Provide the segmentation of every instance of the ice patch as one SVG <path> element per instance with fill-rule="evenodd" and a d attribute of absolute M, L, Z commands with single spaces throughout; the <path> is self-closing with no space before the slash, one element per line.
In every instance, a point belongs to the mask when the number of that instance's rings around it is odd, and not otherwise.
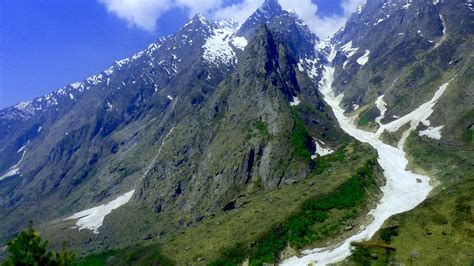
<path fill-rule="evenodd" d="M 441 131 L 444 127 L 445 126 L 439 126 L 437 127 L 430 127 L 425 130 L 419 131 L 418 134 L 421 137 L 426 136 L 433 139 L 440 140 L 442 136 Z"/>
<path fill-rule="evenodd" d="M 367 63 L 369 59 L 370 51 L 368 50 L 366 50 L 365 54 L 356 60 L 358 64 L 362 66 L 366 64 Z"/>
<path fill-rule="evenodd" d="M 79 230 L 86 229 L 93 231 L 94 234 L 98 234 L 99 230 L 98 229 L 102 226 L 105 216 L 111 213 L 115 209 L 116 209 L 129 202 L 135 191 L 135 190 L 128 192 L 105 204 L 89 209 L 76 213 L 71 216 L 64 219 L 65 220 L 76 220 L 76 226 L 72 227 Z"/>

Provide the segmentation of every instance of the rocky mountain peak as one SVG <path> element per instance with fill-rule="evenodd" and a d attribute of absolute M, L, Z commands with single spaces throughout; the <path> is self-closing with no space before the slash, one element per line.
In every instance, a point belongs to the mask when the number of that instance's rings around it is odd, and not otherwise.
<path fill-rule="evenodd" d="M 278 2 L 277 0 L 266 0 L 259 9 L 259 10 L 261 13 L 270 15 L 271 14 L 278 14 L 282 12 L 283 10 L 281 6 Z"/>
<path fill-rule="evenodd" d="M 237 35 L 246 37 L 247 38 L 254 34 L 256 30 L 262 25 L 260 24 L 266 24 L 274 18 L 289 12 L 284 11 L 280 5 L 277 0 L 266 0 L 261 7 L 256 10 L 247 20 L 241 27 Z"/>

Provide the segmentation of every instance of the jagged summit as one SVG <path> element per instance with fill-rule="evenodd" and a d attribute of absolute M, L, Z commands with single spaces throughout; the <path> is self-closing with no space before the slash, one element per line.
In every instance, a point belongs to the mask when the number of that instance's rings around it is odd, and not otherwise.
<path fill-rule="evenodd" d="M 281 13 L 283 10 L 281 6 L 278 2 L 278 0 L 265 0 L 265 1 L 259 9 L 261 11 L 265 13 Z"/>
<path fill-rule="evenodd" d="M 239 36 L 243 36 L 247 38 L 250 37 L 261 24 L 266 24 L 272 19 L 278 16 L 289 13 L 284 11 L 280 5 L 277 0 L 266 0 L 261 7 L 256 10 L 242 25 L 238 33 Z"/>

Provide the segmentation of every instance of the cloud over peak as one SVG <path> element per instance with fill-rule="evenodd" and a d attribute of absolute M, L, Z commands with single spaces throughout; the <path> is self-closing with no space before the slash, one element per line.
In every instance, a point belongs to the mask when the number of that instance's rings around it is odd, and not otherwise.
<path fill-rule="evenodd" d="M 218 19 L 233 18 L 242 23 L 260 6 L 263 4 L 264 0 L 243 0 L 233 4 L 228 5 L 224 5 L 224 0 L 98 0 L 109 12 L 126 21 L 129 26 L 135 26 L 151 32 L 156 30 L 158 17 L 174 8 L 180 8 L 185 9 L 190 17 L 197 13 L 205 14 L 207 17 Z M 333 34 L 342 27 L 350 15 L 364 0 L 340 0 L 340 4 L 345 14 L 321 17 L 317 15 L 318 6 L 311 0 L 278 0 L 284 10 L 293 10 L 309 27 L 314 32 L 322 38 L 326 38 Z"/>

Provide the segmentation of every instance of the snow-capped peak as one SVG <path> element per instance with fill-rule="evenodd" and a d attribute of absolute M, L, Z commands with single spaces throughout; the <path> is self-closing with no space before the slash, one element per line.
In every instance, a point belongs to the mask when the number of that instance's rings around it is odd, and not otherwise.
<path fill-rule="evenodd" d="M 208 63 L 217 66 L 222 64 L 227 65 L 233 65 L 237 62 L 236 49 L 243 50 L 247 45 L 247 40 L 243 37 L 235 35 L 240 25 L 233 19 L 228 20 L 216 21 L 210 37 L 208 38 L 203 46 L 204 51 L 203 56 L 204 60 Z"/>

